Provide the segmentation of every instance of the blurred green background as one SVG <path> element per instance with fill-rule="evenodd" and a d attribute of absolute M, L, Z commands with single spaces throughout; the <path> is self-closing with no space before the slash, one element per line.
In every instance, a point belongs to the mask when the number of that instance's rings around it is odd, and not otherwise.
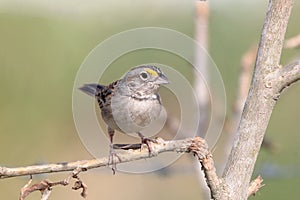
<path fill-rule="evenodd" d="M 72 90 L 76 73 L 84 59 L 95 46 L 112 35 L 128 29 L 149 26 L 163 27 L 173 29 L 193 37 L 195 29 L 195 2 L 178 0 L 146 1 L 129 0 L 119 1 L 91 1 L 87 2 L 75 1 L 38 1 L 30 0 L 26 2 L 4 0 L 0 2 L 0 131 L 0 166 L 21 166 L 39 163 L 47 163 L 78 160 L 92 158 L 81 143 L 76 132 L 72 116 Z M 226 89 L 228 110 L 229 114 L 235 97 L 241 57 L 250 46 L 258 42 L 264 19 L 267 2 L 258 0 L 244 3 L 225 0 L 221 1 L 209 1 L 210 5 L 209 34 L 210 54 L 222 74 Z M 285 197 L 296 198 L 300 195 L 300 191 L 296 189 L 300 183 L 300 157 L 298 148 L 300 136 L 298 127 L 300 88 L 299 82 L 283 93 L 275 109 L 266 134 L 275 144 L 275 151 L 262 150 L 259 156 L 254 175 L 262 174 L 266 186 L 261 189 L 255 199 L 281 199 Z M 140 175 L 119 173 L 113 177 L 109 168 L 86 172 L 81 176 L 88 186 L 88 199 L 167 199 L 201 199 L 202 192 L 190 160 L 186 158 L 185 162 L 190 162 L 183 166 L 181 161 L 172 165 L 173 170 Z M 19 189 L 28 181 L 27 177 L 0 180 L 0 189 L 1 199 L 18 199 Z M 291 37 L 300 33 L 299 18 L 300 3 L 296 1 L 288 28 L 287 37 Z M 79 192 L 75 192 L 62 187 L 56 187 L 49 199 L 81 199 Z M 183 60 L 174 60 L 163 53 L 151 55 L 152 62 L 157 62 L 161 59 L 170 59 L 170 64 L 178 68 L 187 64 Z M 284 50 L 281 64 L 285 64 L 300 55 L 300 49 Z M 63 179 L 66 174 L 34 176 L 34 182 L 46 177 L 53 181 Z M 137 61 L 130 60 L 130 54 L 128 59 L 121 58 L 112 64 L 128 66 Z M 119 72 L 111 73 L 106 80 L 113 80 L 118 76 Z M 40 193 L 33 193 L 27 199 L 40 199 Z M 182 68 L 184 74 L 191 77 L 191 68 Z"/>

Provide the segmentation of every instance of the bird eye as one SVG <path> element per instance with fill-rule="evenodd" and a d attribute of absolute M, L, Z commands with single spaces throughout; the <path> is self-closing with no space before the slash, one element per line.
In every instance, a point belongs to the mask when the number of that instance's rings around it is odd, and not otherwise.
<path fill-rule="evenodd" d="M 140 77 L 144 80 L 148 78 L 148 73 L 144 72 L 142 72 L 141 74 L 140 72 Z"/>

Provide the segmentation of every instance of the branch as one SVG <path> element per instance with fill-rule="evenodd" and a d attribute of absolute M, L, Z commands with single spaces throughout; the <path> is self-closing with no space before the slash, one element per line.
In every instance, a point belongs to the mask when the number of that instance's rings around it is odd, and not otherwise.
<path fill-rule="evenodd" d="M 228 188 L 223 183 L 222 179 L 218 178 L 212 157 L 207 144 L 205 140 L 199 137 L 189 138 L 181 140 L 165 141 L 158 137 L 155 142 L 151 144 L 153 154 L 149 155 L 148 148 L 136 149 L 141 146 L 136 144 L 130 145 L 116 145 L 117 148 L 124 149 L 128 149 L 131 145 L 135 150 L 131 149 L 118 154 L 114 159 L 115 164 L 153 157 L 164 152 L 178 152 L 193 153 L 198 159 L 202 166 L 208 186 L 211 192 L 211 197 L 214 199 L 218 199 L 225 194 L 227 194 Z M 22 200 L 31 193 L 35 191 L 42 191 L 42 199 L 47 199 L 51 192 L 52 186 L 61 185 L 65 186 L 69 184 L 70 178 L 78 179 L 72 189 L 82 189 L 81 196 L 86 197 L 86 192 L 87 186 L 79 179 L 78 174 L 83 171 L 90 169 L 107 166 L 108 164 L 108 157 L 104 158 L 78 161 L 53 164 L 37 165 L 13 168 L 0 167 L 0 178 L 3 179 L 11 177 L 22 176 L 36 174 L 59 172 L 68 171 L 73 171 L 71 175 L 63 181 L 55 182 L 51 182 L 48 180 L 44 180 L 39 183 L 30 186 L 31 180 L 22 188 L 20 198 Z"/>
<path fill-rule="evenodd" d="M 211 198 L 215 200 L 228 199 L 229 199 L 229 194 L 228 190 L 229 190 L 228 186 L 224 183 L 223 179 L 218 178 L 218 177 L 216 174 L 216 170 L 215 168 L 211 153 L 202 161 L 202 169 L 204 172 L 207 184 L 210 190 Z"/>
<path fill-rule="evenodd" d="M 149 156 L 148 148 L 144 148 L 140 150 L 125 151 L 120 153 L 114 159 L 115 164 L 121 163 L 148 158 L 156 156 L 160 153 L 173 151 L 178 152 L 190 152 L 190 146 L 196 143 L 199 145 L 200 150 L 201 154 L 199 154 L 200 158 L 204 158 L 209 152 L 208 147 L 204 139 L 198 138 L 190 138 L 182 140 L 168 141 L 167 142 L 160 138 L 156 139 L 156 143 L 152 143 L 153 152 Z M 68 171 L 72 171 L 77 168 L 88 169 L 96 168 L 101 167 L 108 166 L 108 157 L 103 158 L 77 161 L 75 162 L 68 162 L 52 164 L 40 165 L 36 165 L 23 167 L 11 168 L 4 167 L 0 167 L 0 179 L 12 177 L 29 175 L 47 173 L 59 172 Z"/>
<path fill-rule="evenodd" d="M 253 196 L 251 195 L 255 196 L 257 192 L 258 192 L 260 188 L 264 186 L 264 184 L 262 184 L 263 180 L 261 176 L 259 176 L 251 182 L 248 189 L 248 197 Z"/>
<path fill-rule="evenodd" d="M 228 188 L 224 183 L 223 185 L 223 180 L 218 177 L 216 172 L 216 168 L 215 168 L 213 159 L 212 158 L 212 154 L 210 153 L 206 154 L 203 158 L 203 152 L 201 152 L 198 146 L 199 146 L 198 142 L 202 143 L 201 140 L 204 140 L 199 137 L 194 138 L 198 140 L 198 141 L 190 146 L 189 151 L 192 151 L 198 158 L 202 166 L 202 170 L 204 171 L 204 177 L 205 175 L 206 182 L 210 190 L 211 198 L 217 200 L 222 199 L 222 197 L 228 197 Z"/>
<path fill-rule="evenodd" d="M 300 80 L 300 60 L 297 60 L 279 69 L 279 72 L 276 78 L 280 80 L 278 91 L 279 95 L 281 92 L 292 84 Z"/>
<path fill-rule="evenodd" d="M 234 143 L 231 151 L 230 156 L 223 174 L 224 182 L 228 185 L 230 194 L 229 193 L 230 199 L 247 199 L 248 189 L 253 170 L 265 133 L 271 114 L 276 102 L 274 97 L 279 92 L 275 90 L 282 84 L 282 81 L 275 81 L 274 76 L 280 68 L 279 64 L 284 41 L 285 34 L 289 18 L 293 4 L 293 0 L 270 0 L 269 2 L 268 9 L 263 28 L 260 42 L 253 76 L 248 96 L 244 107 Z M 268 83 L 270 79 L 273 81 L 270 88 Z"/>
<path fill-rule="evenodd" d="M 287 49 L 294 48 L 299 48 L 300 46 L 300 34 L 298 35 L 293 37 L 286 40 L 285 43 L 285 48 L 289 48 Z"/>
<path fill-rule="evenodd" d="M 166 152 L 178 152 L 193 153 L 198 159 L 202 165 L 202 169 L 204 172 L 208 187 L 211 189 L 212 198 L 216 199 L 217 195 L 220 195 L 220 188 L 222 181 L 217 175 L 213 160 L 207 144 L 205 140 L 199 137 L 189 138 L 183 140 L 165 141 L 158 137 L 155 142 L 151 144 L 153 154 L 149 155 L 148 148 L 144 148 L 135 150 L 128 150 L 117 154 L 114 161 L 117 164 L 156 156 L 161 153 Z M 76 176 L 82 171 L 95 168 L 107 166 L 108 164 L 108 157 L 104 158 L 78 161 L 53 164 L 37 165 L 13 168 L 0 167 L 0 178 L 3 179 L 11 177 L 22 176 L 36 174 L 59 172 L 68 171 L 73 171 L 71 175 L 63 181 L 55 182 L 51 182 L 48 180 L 44 180 L 39 183 L 30 186 L 31 180 L 22 188 L 20 198 L 21 200 L 25 199 L 26 196 L 35 191 L 41 191 L 44 199 L 47 199 L 53 186 L 58 185 L 68 185 L 71 177 L 76 178 L 75 186 L 71 189 L 83 189 L 82 196 L 86 197 L 86 190 L 87 186 Z M 115 145 L 119 148 L 129 149 L 130 145 Z M 136 148 L 140 146 L 135 144 L 131 147 Z M 223 187 L 225 191 L 227 188 Z"/>
<path fill-rule="evenodd" d="M 52 191 L 51 189 L 45 189 L 42 194 L 42 196 L 41 200 L 48 200 L 50 195 Z"/>
<path fill-rule="evenodd" d="M 210 104 L 210 96 L 206 83 L 210 82 L 209 77 L 209 70 L 206 49 L 208 52 L 208 35 L 209 7 L 208 2 L 202 2 L 198 1 L 196 4 L 196 13 L 197 15 L 196 22 L 195 39 L 199 45 L 196 46 L 195 53 L 194 77 L 194 87 L 197 97 L 199 109 L 201 113 L 199 121 L 199 126 L 198 135 L 202 135 L 207 131 L 210 120 L 210 114 L 209 110 Z"/>
<path fill-rule="evenodd" d="M 32 181 L 32 176 L 30 176 L 30 179 L 26 185 L 21 189 L 20 196 L 20 200 L 25 200 L 26 197 L 30 194 L 36 191 L 40 191 L 42 193 L 42 197 L 41 200 L 47 200 L 49 197 L 52 191 L 52 187 L 59 185 L 65 186 L 69 185 L 71 177 L 77 180 L 72 188 L 74 190 L 82 189 L 81 196 L 85 198 L 87 195 L 87 186 L 82 182 L 78 176 L 78 174 L 84 170 L 80 168 L 78 168 L 74 170 L 73 171 L 67 178 L 62 181 L 54 182 L 52 182 L 48 180 L 42 180 L 41 182 L 31 185 L 30 185 Z"/>

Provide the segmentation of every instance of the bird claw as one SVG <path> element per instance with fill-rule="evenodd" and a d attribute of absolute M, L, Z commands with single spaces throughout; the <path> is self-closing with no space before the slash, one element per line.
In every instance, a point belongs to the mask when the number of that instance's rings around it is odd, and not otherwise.
<path fill-rule="evenodd" d="M 150 157 L 153 153 L 154 152 L 152 147 L 151 144 L 157 142 L 154 140 L 149 138 L 143 137 L 141 139 L 142 146 L 144 144 L 147 146 L 149 154 Z"/>

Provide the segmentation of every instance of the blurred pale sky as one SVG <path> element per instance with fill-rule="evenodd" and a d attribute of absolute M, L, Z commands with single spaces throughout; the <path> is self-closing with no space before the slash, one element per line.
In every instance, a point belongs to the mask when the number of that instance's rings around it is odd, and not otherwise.
<path fill-rule="evenodd" d="M 108 12 L 113 9 L 121 8 L 125 6 L 131 7 L 136 7 L 140 6 L 148 8 L 151 10 L 151 7 L 155 7 L 158 6 L 163 7 L 168 6 L 172 9 L 178 9 L 180 10 L 183 5 L 193 4 L 194 0 L 162 0 L 158 1 L 140 0 L 124 0 L 120 1 L 100 0 L 89 0 L 87 1 L 79 0 L 28 0 L 24 1 L 20 0 L 0 0 L 0 12 L 20 12 L 18 13 L 27 12 L 40 12 L 44 14 L 65 15 L 73 15 L 82 17 L 87 16 L 92 14 L 96 14 L 102 11 Z M 210 4 L 212 9 L 220 9 L 236 7 L 244 7 L 248 9 L 255 9 L 259 5 L 267 3 L 261 0 L 243 1 L 242 2 L 231 0 L 223 0 L 213 1 L 207 0 Z M 249 6 L 249 4 L 256 6 Z M 49 13 L 45 13 L 46 10 Z"/>
<path fill-rule="evenodd" d="M 135 7 L 140 6 L 169 6 L 181 8 L 181 5 L 191 4 L 194 1 L 171 0 L 151 1 L 129 0 L 116 1 L 100 0 L 90 0 L 86 1 L 80 0 L 47 0 L 43 1 L 39 0 L 28 0 L 24 1 L 16 0 L 0 0 L 0 12 L 5 11 L 27 11 L 34 10 L 36 11 L 40 9 L 44 10 L 48 10 L 50 12 L 58 13 L 77 14 L 75 15 L 82 14 L 86 14 L 86 15 L 101 11 L 101 10 L 105 11 L 116 8 L 126 6 L 131 6 Z"/>

